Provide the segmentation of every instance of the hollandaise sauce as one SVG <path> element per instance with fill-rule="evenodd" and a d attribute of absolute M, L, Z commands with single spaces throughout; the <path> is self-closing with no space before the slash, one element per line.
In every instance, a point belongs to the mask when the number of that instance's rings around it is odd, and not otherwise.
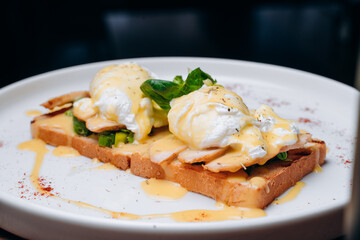
<path fill-rule="evenodd" d="M 172 182 L 166 180 L 151 178 L 142 182 L 141 185 L 142 189 L 149 195 L 160 199 L 164 199 L 173 200 L 181 198 L 187 193 L 186 189 Z"/>
<path fill-rule="evenodd" d="M 80 156 L 79 152 L 75 149 L 71 147 L 65 146 L 57 146 L 52 152 L 53 155 L 61 157 L 73 157 Z"/>
<path fill-rule="evenodd" d="M 80 207 L 87 208 L 107 214 L 116 219 L 127 219 L 131 220 L 142 219 L 165 218 L 169 218 L 179 222 L 191 222 L 214 221 L 232 220 L 239 219 L 261 217 L 266 216 L 265 210 L 253 208 L 239 208 L 224 206 L 220 209 L 216 210 L 198 209 L 188 210 L 169 213 L 153 214 L 140 215 L 124 212 L 111 211 L 91 204 L 79 201 L 76 201 L 60 197 L 51 193 L 39 183 L 39 173 L 44 160 L 44 157 L 49 151 L 44 141 L 38 139 L 34 139 L 22 143 L 18 145 L 18 149 L 31 151 L 36 154 L 34 165 L 30 176 L 33 187 L 41 194 L 65 201 Z M 155 195 L 167 195 L 163 193 L 170 190 L 173 191 L 173 186 L 169 187 L 168 183 L 160 181 L 152 180 L 150 179 L 147 185 L 153 185 L 147 191 L 151 194 L 155 193 L 152 187 L 166 189 L 158 191 Z M 176 190 L 175 195 L 171 195 L 171 197 L 176 198 L 186 193 L 186 190 Z"/>
<path fill-rule="evenodd" d="M 292 200 L 296 198 L 296 196 L 300 193 L 301 189 L 305 186 L 305 183 L 300 181 L 296 183 L 295 186 L 290 189 L 286 195 L 281 198 L 274 200 L 273 203 L 274 204 L 278 205 L 279 204 L 285 203 Z"/>
<path fill-rule="evenodd" d="M 25 114 L 28 116 L 38 116 L 42 114 L 42 112 L 38 110 L 29 110 L 28 112 L 27 110 Z"/>

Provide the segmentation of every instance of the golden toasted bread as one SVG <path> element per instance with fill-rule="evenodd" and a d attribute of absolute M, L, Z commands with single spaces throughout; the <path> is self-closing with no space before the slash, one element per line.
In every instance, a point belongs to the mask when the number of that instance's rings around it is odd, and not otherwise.
<path fill-rule="evenodd" d="M 96 158 L 105 163 L 110 163 L 123 170 L 131 169 L 132 174 L 146 178 L 166 179 L 178 183 L 190 191 L 202 194 L 232 206 L 264 208 L 274 200 L 306 175 L 314 170 L 316 166 L 324 163 L 326 152 L 325 142 L 313 139 L 301 148 L 292 149 L 288 151 L 288 158 L 293 161 L 284 161 L 272 159 L 263 165 L 255 165 L 238 171 L 234 173 L 228 172 L 212 172 L 207 170 L 202 166 L 205 162 L 198 162 L 192 165 L 193 159 L 200 159 L 213 158 L 224 153 L 218 150 L 209 150 L 205 153 L 195 152 L 193 158 L 188 154 L 192 153 L 179 143 L 176 149 L 165 150 L 165 155 L 157 158 L 156 153 L 161 151 L 159 142 L 169 140 L 171 133 L 165 128 L 156 129 L 146 141 L 140 144 L 126 144 L 111 148 L 99 146 L 96 137 L 84 137 L 76 135 L 72 130 L 72 118 L 64 116 L 65 108 L 58 111 L 37 117 L 31 122 L 32 137 L 41 139 L 52 146 L 70 146 L 77 150 L 80 154 L 89 158 Z"/>

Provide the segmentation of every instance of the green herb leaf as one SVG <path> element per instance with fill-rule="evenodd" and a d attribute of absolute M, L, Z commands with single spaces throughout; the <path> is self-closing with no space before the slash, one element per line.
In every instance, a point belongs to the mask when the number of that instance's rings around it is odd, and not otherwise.
<path fill-rule="evenodd" d="M 170 104 L 169 104 L 172 98 L 174 98 L 179 90 L 179 85 L 173 82 L 164 80 L 154 79 L 150 79 L 146 81 L 140 86 L 140 88 L 144 94 L 154 100 L 162 109 L 166 109 L 166 110 L 170 109 Z"/>
<path fill-rule="evenodd" d="M 185 82 L 181 76 L 176 76 L 173 81 L 162 80 L 156 79 L 150 79 L 144 82 L 140 87 L 140 88 L 145 95 L 149 97 L 157 103 L 162 109 L 169 110 L 170 108 L 170 101 L 175 98 L 188 94 L 193 91 L 197 90 L 203 86 L 204 80 L 209 79 L 214 84 L 216 84 L 216 80 L 215 80 L 208 74 L 204 72 L 199 68 L 197 68 L 190 72 L 187 77 Z"/>
<path fill-rule="evenodd" d="M 215 85 L 216 81 L 217 80 L 212 79 L 212 77 L 208 74 L 204 72 L 199 68 L 196 68 L 196 69 L 190 72 L 186 79 L 184 84 L 180 90 L 179 95 L 178 97 L 184 95 L 185 95 L 196 90 L 197 90 L 202 87 L 204 83 L 203 81 L 207 79 L 211 80 Z"/>
<path fill-rule="evenodd" d="M 184 82 L 184 81 L 181 75 L 177 75 L 179 76 L 176 76 L 173 80 L 174 83 L 179 84 L 183 84 Z"/>
<path fill-rule="evenodd" d="M 73 117 L 73 109 L 71 108 L 69 109 L 65 112 L 65 116 L 72 117 Z"/>

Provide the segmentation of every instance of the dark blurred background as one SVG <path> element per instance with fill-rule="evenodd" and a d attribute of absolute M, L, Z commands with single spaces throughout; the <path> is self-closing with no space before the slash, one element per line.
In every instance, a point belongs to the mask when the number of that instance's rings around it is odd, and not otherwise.
<path fill-rule="evenodd" d="M 100 61 L 136 57 L 167 56 L 195 56 L 229 58 L 281 65 L 314 73 L 334 79 L 354 87 L 357 74 L 359 54 L 360 16 L 360 0 L 326 1 L 219 1 L 203 3 L 195 1 L 178 3 L 174 7 L 174 1 L 167 2 L 119 0 L 115 1 L 103 0 L 96 1 L 38 0 L 6 0 L 1 3 L 1 17 L 3 26 L 1 33 L 1 48 L 2 68 L 0 82 L 0 87 L 30 76 L 65 67 Z M 21 239 L 6 232 L 0 229 L 0 239 Z"/>
<path fill-rule="evenodd" d="M 2 5 L 2 13 L 5 18 L 5 27 L 2 32 L 2 56 L 4 69 L 1 73 L 0 87 L 24 78 L 52 70 L 85 63 L 124 58 L 160 56 L 196 56 L 229 58 L 274 64 L 303 70 L 331 78 L 352 86 L 355 82 L 359 50 L 360 18 L 360 0 L 334 1 L 220 1 L 205 4 L 194 1 L 189 4 L 170 5 L 153 1 L 65 1 L 50 0 L 28 1 L 5 1 Z"/>

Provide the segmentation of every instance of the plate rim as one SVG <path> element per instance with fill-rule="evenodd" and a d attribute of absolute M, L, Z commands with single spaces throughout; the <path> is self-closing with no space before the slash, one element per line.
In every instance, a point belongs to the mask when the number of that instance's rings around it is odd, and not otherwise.
<path fill-rule="evenodd" d="M 222 221 L 226 224 L 219 224 L 219 222 L 189 223 L 158 223 L 144 222 L 114 219 L 103 219 L 91 216 L 83 216 L 75 213 L 67 212 L 51 208 L 30 202 L 27 202 L 30 206 L 23 204 L 25 200 L 16 198 L 5 192 L 0 191 L 0 206 L 8 204 L 14 206 L 20 206 L 20 209 L 29 213 L 40 213 L 33 210 L 39 208 L 40 212 L 51 212 L 52 216 L 61 216 L 61 220 L 73 221 L 79 223 L 74 220 L 81 220 L 83 224 L 96 224 L 97 227 L 101 221 L 101 227 L 107 227 L 111 228 L 113 226 L 120 230 L 120 226 L 127 230 L 131 229 L 136 232 L 140 230 L 144 232 L 149 231 L 154 232 L 182 233 L 184 230 L 193 232 L 204 232 L 203 224 L 212 228 L 205 230 L 207 231 L 219 232 L 225 229 L 225 231 L 246 229 L 253 228 L 257 228 L 264 225 L 263 221 L 259 221 L 259 219 L 246 219 L 246 223 L 239 221 L 231 221 L 236 224 L 229 224 L 229 221 Z M 359 96 L 359 91 L 350 86 L 332 79 L 319 75 L 292 68 L 270 64 L 253 62 L 241 60 L 221 58 L 197 57 L 146 57 L 144 58 L 137 58 L 119 59 L 89 63 L 63 68 L 43 73 L 20 80 L 9 85 L 5 86 L 0 89 L 0 96 L 26 84 L 30 84 L 34 82 L 39 81 L 49 76 L 73 71 L 82 70 L 100 65 L 121 63 L 126 62 L 144 62 L 140 64 L 143 64 L 147 62 L 160 61 L 186 62 L 187 61 L 219 62 L 248 65 L 252 67 L 269 68 L 275 70 L 298 74 L 314 78 L 324 83 L 330 83 L 337 87 L 342 87 L 343 89 Z M 271 222 L 266 222 L 266 227 L 278 225 L 288 224 L 309 218 L 307 211 L 299 216 L 286 219 L 273 216 Z M 331 210 L 338 210 L 345 208 L 346 202 L 333 204 Z M 328 208 L 323 208 L 311 215 L 313 217 L 326 214 L 329 210 Z M 156 230 L 152 227 L 156 225 Z M 46 211 L 40 211 L 44 209 L 48 210 Z"/>
<path fill-rule="evenodd" d="M 181 61 L 185 62 L 190 61 L 197 61 L 212 62 L 219 61 L 228 63 L 241 64 L 253 67 L 260 66 L 260 67 L 285 72 L 290 72 L 295 73 L 301 75 L 306 75 L 309 77 L 313 77 L 320 81 L 325 81 L 328 83 L 334 84 L 343 87 L 349 91 L 353 91 L 356 93 L 360 93 L 357 89 L 351 86 L 336 80 L 314 73 L 309 72 L 302 70 L 284 66 L 267 63 L 249 61 L 238 59 L 225 58 L 207 57 L 194 57 L 161 56 L 157 57 L 147 57 L 131 58 L 117 59 L 95 62 L 81 64 L 57 69 L 30 76 L 7 85 L 0 88 L 0 95 L 4 91 L 8 91 L 21 85 L 25 83 L 31 82 L 49 76 L 47 75 L 58 74 L 69 71 L 82 70 L 86 68 L 90 68 L 97 65 L 110 64 L 117 64 L 127 62 L 132 62 L 163 61 L 168 60 L 176 62 L 177 61 Z"/>

